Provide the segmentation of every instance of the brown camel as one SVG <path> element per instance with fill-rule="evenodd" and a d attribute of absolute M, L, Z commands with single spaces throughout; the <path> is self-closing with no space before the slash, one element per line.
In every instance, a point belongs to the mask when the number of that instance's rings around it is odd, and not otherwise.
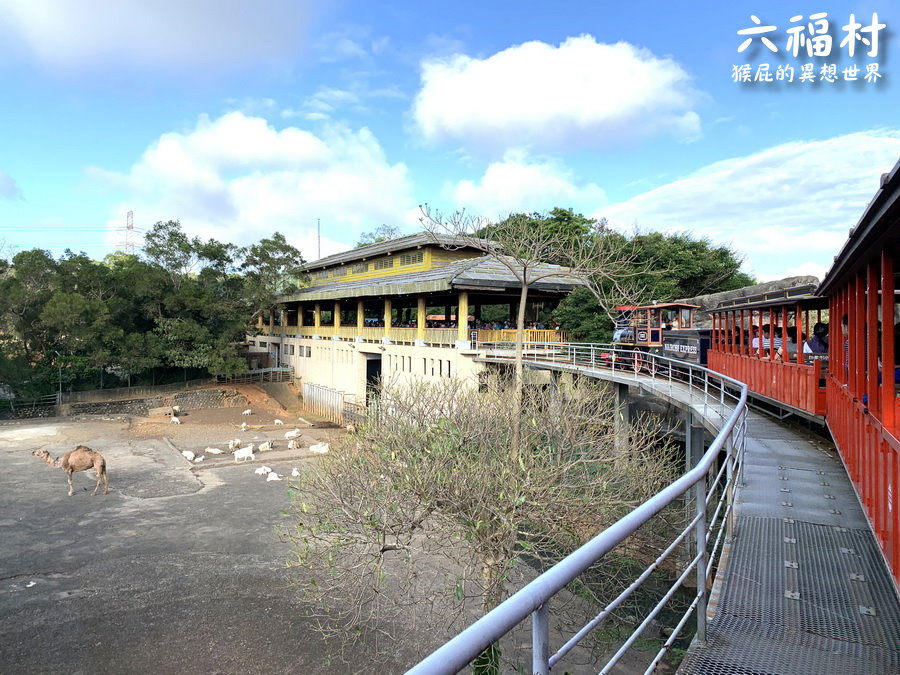
<path fill-rule="evenodd" d="M 69 496 L 74 496 L 72 477 L 74 472 L 83 471 L 93 468 L 97 479 L 96 485 L 92 496 L 96 496 L 101 480 L 105 483 L 105 490 L 103 494 L 108 494 L 109 488 L 109 483 L 105 460 L 101 454 L 83 445 L 78 445 L 76 448 L 55 459 L 51 459 L 49 452 L 45 449 L 33 451 L 32 454 L 42 459 L 50 466 L 63 469 L 67 474 L 67 478 L 69 489 Z"/>

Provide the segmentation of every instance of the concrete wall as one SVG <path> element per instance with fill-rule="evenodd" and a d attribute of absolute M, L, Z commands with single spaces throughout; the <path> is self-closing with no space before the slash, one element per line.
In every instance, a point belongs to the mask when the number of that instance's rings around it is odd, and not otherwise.
<path fill-rule="evenodd" d="M 399 384 L 415 380 L 436 381 L 450 377 L 467 379 L 477 386 L 477 376 L 485 366 L 474 361 L 475 351 L 443 347 L 400 345 L 273 336 L 269 335 L 256 338 L 267 342 L 270 349 L 272 343 L 280 343 L 281 365 L 293 366 L 297 377 L 306 382 L 332 388 L 355 396 L 358 402 L 365 401 L 367 362 L 371 360 L 380 361 L 382 378 L 387 378 Z"/>

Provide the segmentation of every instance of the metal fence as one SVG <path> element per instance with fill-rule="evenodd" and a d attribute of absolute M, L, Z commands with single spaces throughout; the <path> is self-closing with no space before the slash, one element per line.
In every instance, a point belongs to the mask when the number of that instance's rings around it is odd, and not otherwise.
<path fill-rule="evenodd" d="M 210 378 L 195 379 L 162 385 L 124 387 L 82 391 L 62 392 L 60 403 L 87 403 L 146 398 L 219 384 L 262 383 L 289 381 L 293 379 L 293 368 L 289 367 L 261 369 L 238 375 L 221 375 Z"/>
<path fill-rule="evenodd" d="M 345 398 L 349 403 L 353 397 L 344 392 L 324 386 L 303 382 L 302 385 L 303 407 L 310 412 L 342 426 L 344 425 Z"/>
<path fill-rule="evenodd" d="M 36 399 L 25 400 L 9 398 L 4 399 L 0 399 L 0 419 L 11 419 L 28 418 L 49 417 L 56 416 L 58 412 L 57 407 L 57 394 L 43 396 Z"/>
<path fill-rule="evenodd" d="M 63 392 L 61 396 L 61 403 L 86 403 L 145 398 L 210 385 L 217 381 L 213 378 L 204 378 L 163 385 L 124 387 L 81 391 Z"/>
<path fill-rule="evenodd" d="M 694 468 L 548 570 L 407 672 L 416 674 L 457 672 L 531 615 L 532 637 L 532 672 L 544 675 L 586 636 L 598 628 L 664 564 L 679 576 L 599 672 L 608 673 L 666 607 L 671 611 L 673 597 L 692 575 L 696 584 L 695 596 L 645 672 L 650 674 L 674 644 L 692 616 L 696 623 L 695 640 L 702 644 L 706 641 L 707 589 L 717 555 L 731 535 L 734 492 L 740 478 L 745 441 L 747 386 L 699 366 L 650 354 L 618 349 L 606 345 L 531 343 L 525 347 L 525 360 L 530 366 L 562 370 L 624 382 L 649 382 L 658 391 L 668 389 L 671 396 L 685 398 L 688 453 L 693 449 Z M 626 583 L 620 594 L 553 653 L 550 648 L 550 614 L 552 598 L 638 531 L 665 508 L 682 500 L 694 505 L 681 530 L 677 532 L 659 556 L 635 580 Z M 718 432 L 709 449 L 702 453 L 703 435 L 689 432 L 694 416 L 716 421 Z M 486 361 L 510 362 L 512 358 L 509 343 L 482 346 Z M 689 550 L 686 561 L 673 552 Z"/>

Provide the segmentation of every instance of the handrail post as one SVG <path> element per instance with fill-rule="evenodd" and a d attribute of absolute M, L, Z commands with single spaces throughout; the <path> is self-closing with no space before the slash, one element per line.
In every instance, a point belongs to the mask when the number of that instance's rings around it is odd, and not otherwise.
<path fill-rule="evenodd" d="M 532 668 L 534 675 L 549 675 L 550 671 L 549 664 L 549 603 L 545 602 L 532 613 L 532 655 L 533 666 Z"/>
<path fill-rule="evenodd" d="M 725 524 L 726 530 L 725 537 L 725 541 L 728 542 L 732 541 L 734 521 L 734 496 L 736 475 L 735 474 L 735 465 L 736 461 L 735 454 L 734 431 L 732 431 L 726 443 L 726 498 L 727 514 Z"/>
<path fill-rule="evenodd" d="M 708 601 L 706 589 L 707 547 L 706 531 L 707 527 L 706 518 L 706 488 L 707 476 L 703 476 L 693 487 L 695 507 L 695 514 L 697 521 L 694 530 L 697 555 L 696 579 L 697 595 L 696 618 L 696 641 L 699 646 L 705 646 L 706 642 L 707 605 Z"/>

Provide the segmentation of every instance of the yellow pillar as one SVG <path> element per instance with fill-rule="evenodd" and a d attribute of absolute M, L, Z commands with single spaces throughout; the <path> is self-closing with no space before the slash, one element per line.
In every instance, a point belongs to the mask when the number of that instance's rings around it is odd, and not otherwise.
<path fill-rule="evenodd" d="M 304 309 L 303 305 L 298 304 L 297 309 L 297 327 L 303 327 L 304 323 L 303 324 L 304 316 L 303 318 L 304 313 Z"/>
<path fill-rule="evenodd" d="M 468 298 L 468 292 L 462 290 L 459 294 L 457 314 L 458 332 L 457 339 L 461 341 L 468 340 L 468 315 L 469 311 Z"/>
<path fill-rule="evenodd" d="M 416 339 L 424 341 L 425 337 L 426 321 L 426 298 L 423 296 L 418 296 L 417 303 L 417 328 Z"/>
<path fill-rule="evenodd" d="M 269 314 L 269 333 L 274 333 L 274 326 L 275 318 L 274 311 L 270 311 Z"/>
<path fill-rule="evenodd" d="M 284 308 L 279 309 L 279 322 L 281 327 L 284 328 L 286 325 L 286 312 Z"/>
<path fill-rule="evenodd" d="M 263 319 L 262 314 L 258 314 L 257 324 L 257 328 L 261 331 L 262 331 L 263 325 Z"/>
<path fill-rule="evenodd" d="M 334 302 L 333 317 L 333 324 L 335 328 L 340 328 L 341 323 L 340 308 L 341 306 L 339 301 Z"/>
<path fill-rule="evenodd" d="M 390 330 L 392 322 L 392 301 L 389 299 L 384 299 L 384 320 L 385 334 L 390 336 Z"/>
<path fill-rule="evenodd" d="M 319 329 L 321 326 L 321 307 L 319 303 L 314 304 L 314 328 Z"/>
<path fill-rule="evenodd" d="M 359 300 L 357 304 L 357 328 L 361 336 L 362 330 L 364 327 L 364 301 Z"/>

